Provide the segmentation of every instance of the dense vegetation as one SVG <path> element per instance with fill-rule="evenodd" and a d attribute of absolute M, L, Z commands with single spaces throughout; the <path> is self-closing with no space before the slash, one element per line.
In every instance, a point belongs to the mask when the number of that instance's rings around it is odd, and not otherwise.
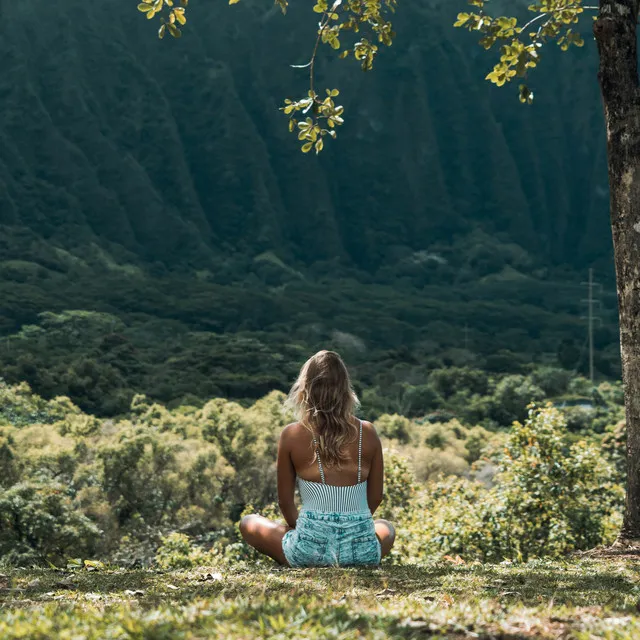
<path fill-rule="evenodd" d="M 291 6 L 286 17 L 263 0 L 247 0 L 234 7 L 194 4 L 184 39 L 158 42 L 153 28 L 127 0 L 117 0 L 115 7 L 67 0 L 34 12 L 29 4 L 3 6 L 3 19 L 11 25 L 1 43 L 6 72 L 1 80 L 0 129 L 4 142 L 0 150 L 2 250 L 6 260 L 34 261 L 49 269 L 101 258 L 100 249 L 115 262 L 154 267 L 188 265 L 210 270 L 215 278 L 227 259 L 249 261 L 268 250 L 295 267 L 337 260 L 369 270 L 400 265 L 404 257 L 425 258 L 454 243 L 474 267 L 474 276 L 498 272 L 506 265 L 526 272 L 555 265 L 583 267 L 599 259 L 610 265 L 604 135 L 597 84 L 585 78 L 595 59 L 593 50 L 576 60 L 549 54 L 537 82 L 550 81 L 534 110 L 526 110 L 483 83 L 488 60 L 469 48 L 474 39 L 450 28 L 459 8 L 440 1 L 420 0 L 396 14 L 397 42 L 378 60 L 376 74 L 364 74 L 348 63 L 326 64 L 317 72 L 343 87 L 341 95 L 350 114 L 338 142 L 320 158 L 302 162 L 277 105 L 307 85 L 307 74 L 289 67 L 304 58 L 315 26 L 306 8 Z M 474 232 L 494 238 L 498 253 L 471 246 Z"/>
<path fill-rule="evenodd" d="M 246 408 L 225 399 L 212 399 L 200 407 L 184 405 L 171 410 L 136 395 L 125 418 L 101 419 L 81 411 L 63 396 L 47 401 L 32 393 L 26 384 L 11 386 L 0 384 L 0 558 L 13 565 L 64 564 L 71 558 L 147 564 L 154 562 L 164 568 L 183 568 L 198 564 L 232 564 L 254 556 L 240 543 L 236 524 L 243 513 L 255 509 L 277 516 L 274 466 L 278 434 L 288 419 L 282 410 L 283 393 L 273 392 Z M 386 497 L 379 513 L 397 522 L 401 533 L 391 561 L 416 563 L 456 553 L 470 559 L 523 561 L 533 557 L 554 556 L 612 541 L 619 523 L 624 443 L 619 390 L 604 382 L 586 407 L 526 409 L 535 385 L 525 377 L 509 376 L 498 382 L 492 396 L 458 396 L 474 414 L 473 403 L 498 409 L 515 422 L 508 434 L 489 421 L 483 426 L 437 414 L 414 420 L 395 414 L 381 414 L 376 422 L 386 448 Z M 440 384 L 477 379 L 478 371 L 441 371 Z"/>
<path fill-rule="evenodd" d="M 441 422 L 384 414 L 376 420 L 386 451 L 386 498 L 379 512 L 397 523 L 399 536 L 395 550 L 379 569 L 338 569 L 282 570 L 241 543 L 235 524 L 241 515 L 256 508 L 276 517 L 273 466 L 277 434 L 288 418 L 281 411 L 283 395 L 275 391 L 246 408 L 224 399 L 210 400 L 201 407 L 183 406 L 171 410 L 137 395 L 125 417 L 105 420 L 81 411 L 64 397 L 44 401 L 25 385 L 1 385 L 0 396 L 0 636 L 8 639 L 48 640 L 53 637 L 168 639 L 211 638 L 414 638 L 426 633 L 435 638 L 612 638 L 630 640 L 638 635 L 636 559 L 622 555 L 605 560 L 567 556 L 568 552 L 610 542 L 619 528 L 624 460 L 624 424 L 621 420 L 620 389 L 605 383 L 596 388 L 594 407 L 577 407 L 531 409 L 508 431 L 464 424 L 454 418 Z M 537 381 L 547 384 L 555 377 L 549 371 Z M 461 371 L 448 371 L 449 380 L 459 380 Z M 570 380 L 577 389 L 586 381 Z"/>
<path fill-rule="evenodd" d="M 0 43 L 5 68 L 0 87 L 0 373 L 13 384 L 25 380 L 42 396 L 67 395 L 84 410 L 105 416 L 125 413 L 136 392 L 172 406 L 220 396 L 255 401 L 273 388 L 285 390 L 297 365 L 314 349 L 330 345 L 344 351 L 366 388 L 424 381 L 425 369 L 464 365 L 494 373 L 527 373 L 530 362 L 586 373 L 583 279 L 590 265 L 604 286 L 596 341 L 598 377 L 620 378 L 601 115 L 591 52 L 572 62 L 549 54 L 537 78 L 548 88 L 529 110 L 483 83 L 486 61 L 467 35 L 450 28 L 459 7 L 430 0 L 411 3 L 396 16 L 397 41 L 378 61 L 374 75 L 324 57 L 317 75 L 336 81 L 349 116 L 339 139 L 318 158 L 301 157 L 276 106 L 306 83 L 306 75 L 288 65 L 299 62 L 313 29 L 307 12 L 292 6 L 286 18 L 263 0 L 247 0 L 234 7 L 194 5 L 182 40 L 157 41 L 152 27 L 127 0 L 110 6 L 67 0 L 35 9 L 28 2 L 3 6 L 4 24 L 10 24 Z M 412 413 L 393 388 L 384 410 Z"/>
<path fill-rule="evenodd" d="M 106 4 L 67 1 L 2 5 L 0 105 L 0 634 L 3 638 L 104 637 L 120 638 L 259 637 L 413 637 L 424 632 L 449 637 L 636 637 L 639 629 L 630 614 L 639 595 L 634 574 L 623 557 L 615 565 L 566 555 L 611 542 L 620 525 L 625 444 L 611 260 L 602 121 L 591 53 L 572 63 L 550 56 L 538 79 L 547 86 L 532 114 L 482 84 L 486 64 L 449 28 L 459 7 L 435 0 L 408 3 L 394 24 L 401 36 L 370 77 L 324 61 L 317 74 L 334 78 L 349 115 L 339 140 L 319 158 L 301 159 L 276 106 L 300 89 L 295 64 L 314 27 L 292 7 L 286 20 L 260 0 L 245 0 L 235 8 L 194 3 L 185 39 L 158 43 L 127 0 Z M 398 524 L 398 543 L 380 571 L 323 570 L 280 572 L 241 543 L 236 524 L 243 513 L 256 510 L 275 516 L 275 442 L 288 417 L 281 412 L 282 394 L 310 351 L 332 346 L 346 356 L 363 401 L 363 415 L 375 420 L 386 450 L 387 495 L 379 513 Z M 591 265 L 603 283 L 595 348 L 598 385 L 588 384 L 581 283 Z"/>
<path fill-rule="evenodd" d="M 248 403 L 275 389 L 286 392 L 299 366 L 314 349 L 334 347 L 347 358 L 371 418 L 384 413 L 400 413 L 413 417 L 443 409 L 471 422 L 488 422 L 508 427 L 530 400 L 563 395 L 591 395 L 590 386 L 573 379 L 587 364 L 582 322 L 568 310 L 554 313 L 531 307 L 506 306 L 490 299 L 480 302 L 458 300 L 456 295 L 405 299 L 391 286 L 363 289 L 356 283 L 291 286 L 289 294 L 276 298 L 228 288 L 216 290 L 228 322 L 215 321 L 199 309 L 202 298 L 180 298 L 180 280 L 175 280 L 173 289 L 153 305 L 145 301 L 148 289 L 129 288 L 124 281 L 102 289 L 104 305 L 134 305 L 125 315 L 110 307 L 110 312 L 80 311 L 42 312 L 34 324 L 25 324 L 15 333 L 0 338 L 0 366 L 4 378 L 11 383 L 26 381 L 42 397 L 69 396 L 82 410 L 103 416 L 125 414 L 137 392 L 173 407 L 182 404 L 202 405 L 210 397 L 225 397 Z M 609 375 L 616 370 L 617 347 L 611 344 L 595 360 Z M 474 319 L 475 326 L 466 330 L 447 323 L 451 313 Z M 596 332 L 596 348 L 605 346 L 609 338 L 608 328 Z M 503 394 L 519 396 L 516 405 L 501 407 Z M 550 283 L 541 288 L 559 296 L 562 289 Z M 576 306 L 565 295 L 563 305 Z M 204 297 L 209 289 L 204 285 L 199 293 Z M 505 380 L 504 371 L 515 375 Z M 362 304 L 348 303 L 351 297 Z"/>

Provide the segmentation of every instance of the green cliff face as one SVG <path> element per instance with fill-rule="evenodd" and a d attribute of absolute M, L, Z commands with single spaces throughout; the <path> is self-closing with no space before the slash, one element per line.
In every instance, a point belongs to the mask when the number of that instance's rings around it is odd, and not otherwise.
<path fill-rule="evenodd" d="M 403 4 L 396 18 L 397 43 L 379 56 L 375 73 L 362 74 L 352 62 L 334 62 L 328 48 L 318 77 L 319 86 L 340 86 L 347 118 L 339 139 L 319 158 L 301 157 L 278 108 L 284 97 L 304 92 L 307 72 L 288 67 L 308 57 L 314 26 L 311 12 L 294 7 L 285 18 L 269 2 L 254 0 L 232 7 L 194 3 L 183 39 L 158 42 L 154 23 L 145 21 L 130 2 L 93 3 L 65 0 L 59 3 L 4 3 L 1 48 L 4 72 L 0 81 L 0 223 L 24 252 L 29 234 L 72 251 L 92 242 L 131 261 L 207 265 L 213 256 L 239 251 L 252 257 L 268 249 L 301 265 L 336 256 L 369 270 L 394 262 L 400 254 L 450 242 L 478 229 L 524 248 L 535 263 L 583 265 L 609 253 L 604 137 L 592 50 L 566 55 L 550 51 L 536 80 L 538 99 L 534 108 L 521 107 L 511 90 L 497 91 L 482 80 L 492 61 L 469 37 L 450 28 L 458 7 L 423 1 Z"/>
<path fill-rule="evenodd" d="M 28 380 L 42 395 L 70 394 L 86 409 L 112 413 L 125 408 L 134 391 L 142 390 L 169 403 L 190 395 L 257 397 L 274 387 L 284 389 L 309 350 L 331 345 L 347 353 L 364 385 L 418 384 L 434 366 L 469 365 L 493 371 L 519 371 L 531 361 L 558 363 L 570 369 L 584 367 L 581 281 L 590 265 L 608 286 L 602 294 L 604 326 L 596 337 L 600 375 L 616 375 L 617 355 L 604 133 L 593 46 L 570 55 L 550 50 L 532 83 L 538 97 L 533 107 L 520 106 L 515 91 L 495 89 L 483 80 L 493 61 L 470 37 L 451 28 L 459 7 L 449 2 L 403 2 L 395 21 L 397 39 L 392 48 L 381 53 L 371 74 L 324 49 L 317 79 L 319 89 L 340 87 L 346 123 L 320 156 L 302 155 L 278 106 L 307 91 L 306 71 L 289 67 L 307 61 L 316 29 L 311 11 L 294 6 L 285 17 L 267 0 L 246 0 L 233 7 L 194 1 L 182 39 L 158 41 L 154 21 L 146 21 L 131 1 L 35 3 L 2 3 L 0 98 L 0 336 L 0 375 L 11 381 Z M 66 310 L 88 310 L 98 315 L 66 314 Z"/>

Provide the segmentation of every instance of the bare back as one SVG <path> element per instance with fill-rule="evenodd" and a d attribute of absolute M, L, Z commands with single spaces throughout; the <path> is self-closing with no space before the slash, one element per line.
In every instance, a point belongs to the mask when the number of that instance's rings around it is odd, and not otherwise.
<path fill-rule="evenodd" d="M 297 476 L 305 480 L 313 482 L 321 482 L 319 469 L 315 454 L 312 435 L 309 430 L 299 423 L 295 423 L 287 426 L 290 456 Z M 344 452 L 347 459 L 340 468 L 324 466 L 325 480 L 327 484 L 338 486 L 349 486 L 357 483 L 358 455 L 358 435 L 359 421 L 354 420 L 354 436 L 352 441 L 348 443 Z M 362 481 L 368 479 L 376 453 L 381 445 L 373 425 L 369 422 L 363 421 L 362 446 Z"/>

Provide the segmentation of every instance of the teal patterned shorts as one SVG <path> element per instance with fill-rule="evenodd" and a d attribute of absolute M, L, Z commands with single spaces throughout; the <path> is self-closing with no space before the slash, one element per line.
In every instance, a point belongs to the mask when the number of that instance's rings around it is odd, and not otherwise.
<path fill-rule="evenodd" d="M 296 524 L 296 528 L 287 532 L 282 541 L 283 552 L 290 566 L 295 567 L 370 565 L 379 565 L 381 558 L 381 545 L 375 533 L 374 521 L 370 513 L 327 513 L 318 511 L 302 510 Z"/>

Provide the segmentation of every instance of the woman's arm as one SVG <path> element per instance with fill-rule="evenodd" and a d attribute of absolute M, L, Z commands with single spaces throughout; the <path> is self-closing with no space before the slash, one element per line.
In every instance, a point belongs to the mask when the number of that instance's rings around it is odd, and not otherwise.
<path fill-rule="evenodd" d="M 373 432 L 375 439 L 375 447 L 367 482 L 367 497 L 369 509 L 373 515 L 381 503 L 383 498 L 384 478 L 384 465 L 382 447 L 380 439 L 373 428 Z"/>
<path fill-rule="evenodd" d="M 277 486 L 279 506 L 285 520 L 291 528 L 295 528 L 298 516 L 298 511 L 294 501 L 295 484 L 296 474 L 294 466 L 291 459 L 290 450 L 290 446 L 289 427 L 285 427 L 281 434 L 278 447 L 277 466 Z"/>

